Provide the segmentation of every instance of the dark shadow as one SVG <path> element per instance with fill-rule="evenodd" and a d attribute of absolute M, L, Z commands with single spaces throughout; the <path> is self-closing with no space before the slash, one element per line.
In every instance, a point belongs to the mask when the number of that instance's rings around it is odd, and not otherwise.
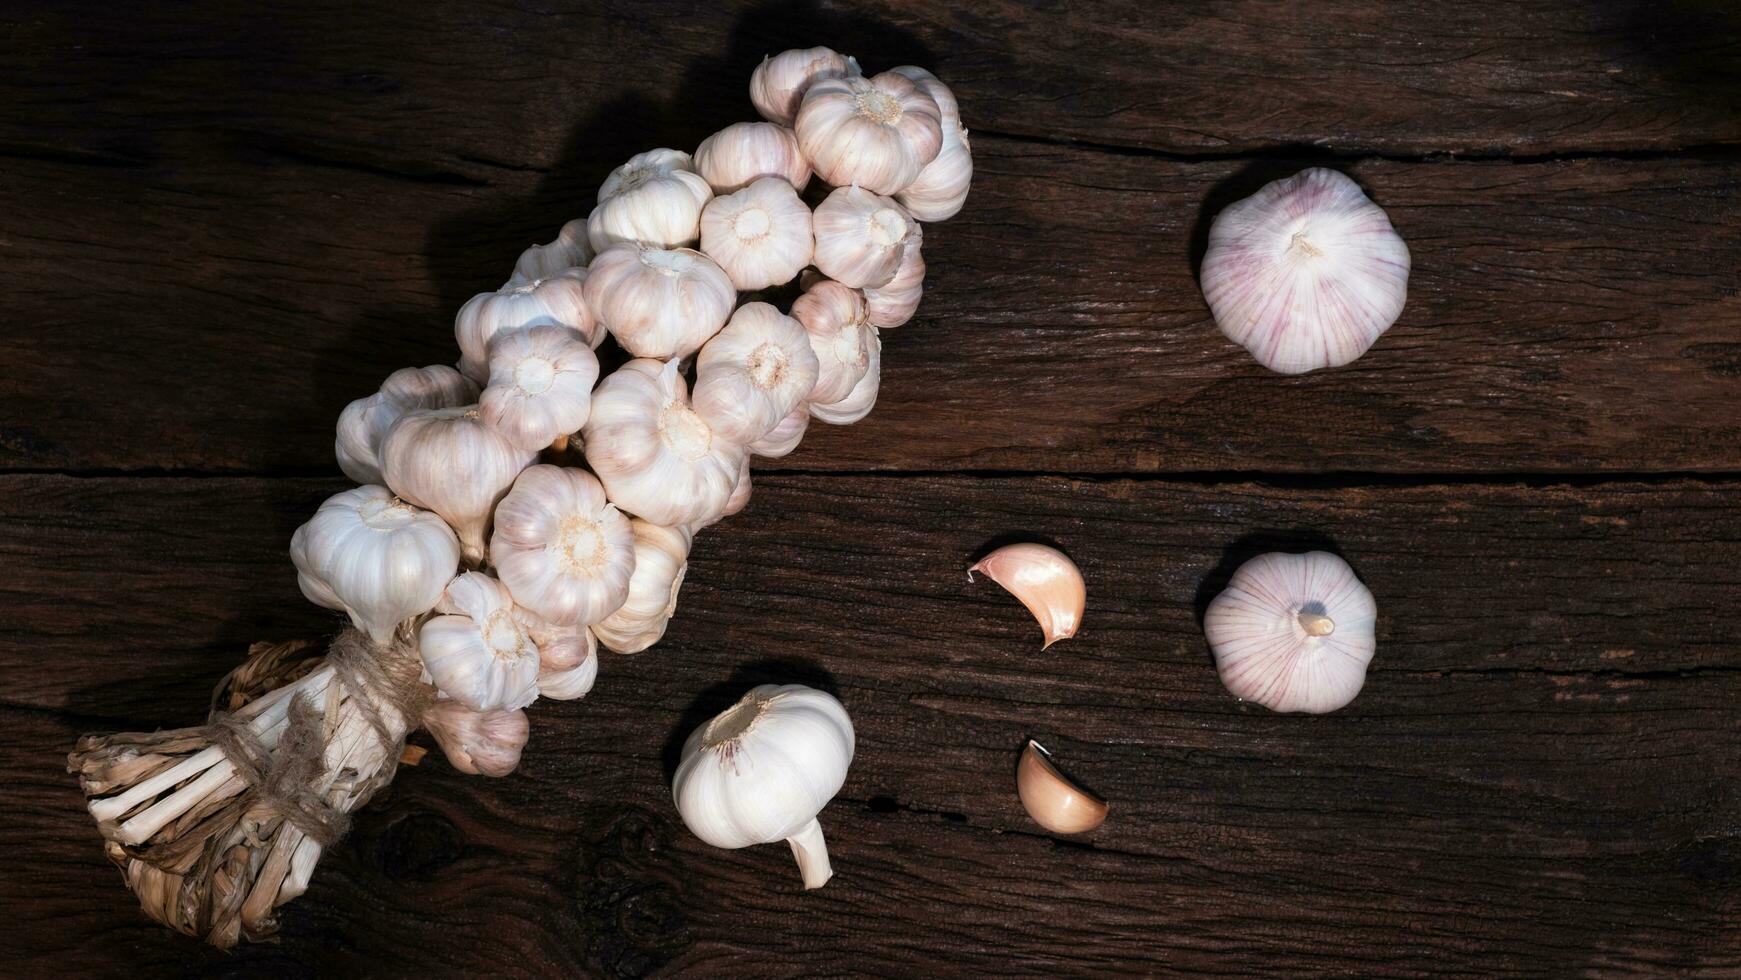
<path fill-rule="evenodd" d="M 814 661 L 791 658 L 770 658 L 739 665 L 727 680 L 703 689 L 683 712 L 663 747 L 662 758 L 667 783 L 674 776 L 681 760 L 683 745 L 693 731 L 738 702 L 753 687 L 764 684 L 800 684 L 822 691 L 838 698 L 838 686 L 832 673 Z"/>
<path fill-rule="evenodd" d="M 1741 40 L 1741 7 L 1730 0 L 1638 0 L 1623 5 L 1611 19 L 1606 59 L 1623 79 L 1645 73 L 1669 82 L 1675 101 L 1741 113 L 1741 56 L 1736 53 Z"/>
<path fill-rule="evenodd" d="M 1297 553 L 1324 551 L 1343 557 L 1340 547 L 1328 536 L 1309 528 L 1264 529 L 1246 534 L 1225 547 L 1219 562 L 1199 583 L 1194 599 L 1194 607 L 1197 624 L 1201 630 L 1208 606 L 1226 587 L 1237 569 L 1248 561 L 1263 554 L 1274 552 Z"/>

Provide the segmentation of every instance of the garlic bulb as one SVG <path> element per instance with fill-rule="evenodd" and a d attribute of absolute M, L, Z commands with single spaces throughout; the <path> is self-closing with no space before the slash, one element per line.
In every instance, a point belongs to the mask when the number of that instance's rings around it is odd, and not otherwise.
<path fill-rule="evenodd" d="M 315 604 L 346 611 L 356 627 L 378 644 L 388 644 L 399 623 L 433 609 L 459 565 L 460 545 L 453 532 L 439 517 L 397 499 L 384 487 L 369 485 L 342 492 L 327 499 L 310 520 L 295 531 L 289 548 L 303 592 Z"/>
<path fill-rule="evenodd" d="M 814 47 L 805 49 L 792 49 L 764 59 L 752 74 L 750 89 L 752 103 L 764 118 L 783 126 L 792 126 L 806 91 L 815 80 L 862 74 L 857 61 L 825 47 Z"/>
<path fill-rule="evenodd" d="M 629 521 L 607 502 L 604 490 L 595 477 L 581 469 L 541 464 L 526 468 L 496 508 L 490 554 L 498 576 L 516 602 L 553 626 L 578 626 L 600 621 L 627 599 L 634 558 L 634 541 Z"/>
<path fill-rule="evenodd" d="M 706 522 L 721 513 L 734 487 L 746 449 L 717 435 L 691 407 L 677 359 L 665 363 L 637 358 L 607 377 L 594 392 L 591 415 L 583 431 L 586 460 L 603 484 L 610 500 L 623 510 L 657 524 L 672 525 Z"/>
<path fill-rule="evenodd" d="M 923 284 L 926 268 L 921 252 L 919 226 L 915 223 L 913 236 L 904 248 L 903 257 L 894 277 L 884 286 L 864 289 L 867 319 L 874 326 L 885 329 L 901 326 L 914 315 L 922 298 Z"/>
<path fill-rule="evenodd" d="M 478 396 L 478 387 L 454 369 L 443 364 L 420 368 L 404 368 L 391 373 L 376 394 L 351 402 L 340 415 L 334 449 L 342 471 L 360 484 L 381 484 L 385 481 L 380 470 L 379 453 L 381 443 L 391 425 L 408 412 L 423 409 L 455 407 L 474 403 Z"/>
<path fill-rule="evenodd" d="M 726 327 L 702 348 L 697 361 L 697 379 L 693 400 L 695 410 L 717 436 L 746 445 L 768 434 L 810 394 L 818 376 L 818 361 L 802 324 L 766 303 L 752 302 L 739 307 Z"/>
<path fill-rule="evenodd" d="M 522 709 L 477 711 L 451 699 L 439 700 L 424 713 L 422 723 L 435 739 L 452 765 L 462 773 L 495 777 L 506 776 L 516 768 L 529 735 L 529 721 Z"/>
<path fill-rule="evenodd" d="M 793 452 L 798 446 L 807 429 L 811 417 L 807 403 L 800 403 L 768 433 L 747 445 L 748 451 L 753 455 L 768 458 L 781 458 Z M 746 473 L 748 463 L 746 458 Z"/>
<path fill-rule="evenodd" d="M 594 254 L 587 239 L 586 219 L 576 219 L 566 223 L 560 231 L 557 239 L 548 244 L 529 246 L 517 260 L 509 285 L 553 277 L 569 269 L 586 267 Z"/>
<path fill-rule="evenodd" d="M 905 76 L 887 72 L 869 78 L 847 77 L 816 80 L 807 90 L 794 124 L 800 147 L 820 179 L 833 186 L 856 185 L 878 194 L 891 195 L 906 189 L 940 153 L 943 137 L 941 110 L 936 101 Z"/>
<path fill-rule="evenodd" d="M 785 126 L 764 122 L 740 122 L 731 125 L 704 140 L 694 154 L 694 167 L 718 195 L 733 193 L 764 177 L 778 178 L 789 184 L 795 191 L 802 191 L 811 177 L 811 171 L 800 150 L 794 132 Z"/>
<path fill-rule="evenodd" d="M 919 221 L 944 221 L 959 212 L 965 201 L 972 178 L 972 162 L 968 135 L 959 118 L 958 104 L 952 92 L 928 70 L 914 66 L 900 66 L 890 70 L 910 79 L 939 105 L 943 135 L 942 147 L 937 157 L 923 168 L 916 179 L 895 197 Z"/>
<path fill-rule="evenodd" d="M 693 732 L 685 742 L 672 788 L 675 803 L 689 831 L 710 845 L 731 849 L 786 840 L 791 846 L 807 890 L 823 886 L 833 874 L 818 814 L 842 788 L 856 743 L 851 722 L 841 702 L 826 693 L 799 685 L 761 685 L 748 692 L 737 704 Z"/>
<path fill-rule="evenodd" d="M 1325 713 L 1344 707 L 1359 693 L 1375 649 L 1376 603 L 1345 561 L 1327 551 L 1302 554 L 1271 553 L 1246 561 L 1233 575 L 1226 589 L 1209 604 L 1203 625 L 1224 686 L 1237 698 L 1256 702 L 1277 712 Z"/>
<path fill-rule="evenodd" d="M 480 572 L 466 572 L 451 580 L 437 609 L 441 614 L 426 621 L 419 630 L 419 647 L 427 673 L 441 693 L 476 711 L 511 710 L 530 704 L 538 695 L 539 650 L 519 621 L 510 595 L 497 580 Z"/>
<path fill-rule="evenodd" d="M 1204 295 L 1222 332 L 1270 370 L 1289 375 L 1344 365 L 1360 357 L 1397 319 L 1405 305 L 1411 254 L 1382 209 L 1369 200 L 1354 181 L 1337 171 L 1314 167 L 1265 186 L 1254 195 L 1227 208 L 1214 218 L 1200 275 Z"/>
<path fill-rule="evenodd" d="M 1037 741 L 1029 740 L 1018 764 L 1017 777 L 1018 796 L 1031 817 L 1044 828 L 1055 833 L 1070 834 L 1083 833 L 1102 825 L 1110 808 L 1106 801 L 1085 790 L 1062 774 L 1051 761 L 1051 754 Z"/>
<path fill-rule="evenodd" d="M 790 314 L 804 326 L 819 362 L 818 378 L 809 400 L 827 406 L 846 398 L 863 377 L 870 364 L 870 342 L 875 333 L 869 323 L 864 296 L 861 292 L 829 279 L 819 279 L 807 285 L 806 291 L 793 302 Z"/>
<path fill-rule="evenodd" d="M 1016 543 L 996 549 L 969 569 L 968 576 L 970 582 L 974 572 L 982 572 L 1021 601 L 1039 622 L 1044 638 L 1043 649 L 1062 639 L 1074 636 L 1080 625 L 1085 607 L 1085 586 L 1078 567 L 1058 549 L 1035 543 Z"/>
<path fill-rule="evenodd" d="M 462 547 L 462 558 L 474 566 L 483 558 L 485 533 L 493 509 L 522 470 L 536 459 L 536 453 L 518 449 L 482 421 L 476 406 L 411 412 L 390 427 L 381 448 L 382 469 L 389 488 L 405 500 L 436 513 L 454 529 Z"/>
<path fill-rule="evenodd" d="M 588 239 L 595 252 L 602 252 L 615 243 L 628 242 L 667 248 L 687 246 L 697 241 L 700 212 L 713 193 L 706 180 L 694 171 L 690 155 L 672 149 L 656 149 L 636 155 L 612 172 L 600 188 L 597 206 L 588 219 Z"/>
<path fill-rule="evenodd" d="M 791 281 L 810 263 L 814 250 L 811 213 L 785 179 L 763 176 L 737 192 L 714 198 L 704 209 L 701 220 L 701 251 L 718 263 L 737 290 L 754 291 Z"/>
<path fill-rule="evenodd" d="M 705 255 L 690 249 L 659 249 L 623 243 L 603 250 L 590 265 L 585 291 L 587 302 L 602 324 L 634 356 L 664 359 L 686 356 L 694 352 L 724 325 L 736 304 L 737 294 L 727 273 Z"/>
<path fill-rule="evenodd" d="M 593 312 L 585 300 L 584 284 L 588 277 L 586 269 L 569 269 L 547 278 L 527 281 L 512 281 L 498 291 L 477 294 L 462 307 L 455 319 L 455 334 L 461 353 L 459 370 L 481 386 L 489 381 L 488 346 L 498 334 L 543 325 L 552 325 L 570 330 L 585 343 L 596 349 L 603 337 Z"/>
<path fill-rule="evenodd" d="M 616 653 L 627 654 L 642 652 L 662 638 L 670 618 L 674 615 L 678 596 L 686 570 L 693 534 L 688 526 L 666 527 L 638 519 L 633 521 L 635 563 L 627 600 L 612 614 L 590 628 L 599 642 Z"/>
<path fill-rule="evenodd" d="M 855 423 L 869 414 L 875 404 L 880 389 L 880 354 L 882 347 L 879 335 L 875 328 L 871 326 L 866 344 L 868 358 L 865 370 L 846 397 L 830 403 L 812 402 L 809 410 L 813 417 L 828 424 L 843 425 Z"/>
<path fill-rule="evenodd" d="M 896 202 L 858 187 L 839 187 L 816 208 L 813 217 L 815 244 L 814 262 L 823 275 L 854 288 L 886 286 L 899 269 L 908 242 L 916 237 L 918 226 Z"/>
<path fill-rule="evenodd" d="M 596 639 L 587 626 L 555 626 L 524 607 L 518 607 L 515 615 L 539 650 L 538 688 L 540 697 L 556 700 L 572 700 L 583 696 L 591 690 L 596 679 L 598 668 Z"/>
<path fill-rule="evenodd" d="M 535 451 L 548 447 L 556 437 L 580 430 L 590 411 L 591 390 L 599 375 L 599 363 L 592 349 L 566 329 L 547 325 L 497 336 L 488 347 L 489 383 L 477 401 L 481 419 L 519 449 Z"/>

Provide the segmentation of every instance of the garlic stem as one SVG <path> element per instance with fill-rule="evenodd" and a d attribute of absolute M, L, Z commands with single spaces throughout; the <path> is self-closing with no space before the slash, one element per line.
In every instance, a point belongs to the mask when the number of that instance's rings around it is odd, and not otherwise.
<path fill-rule="evenodd" d="M 223 750 L 215 745 L 199 752 L 168 769 L 137 784 L 120 795 L 91 801 L 87 809 L 97 821 L 104 822 L 118 818 L 146 799 L 154 797 L 163 791 L 206 770 L 224 758 Z"/>
<path fill-rule="evenodd" d="M 229 780 L 234 773 L 234 765 L 226 758 L 166 799 L 122 824 L 115 839 L 123 844 L 136 845 L 148 839 L 164 826 L 194 806 L 202 802 L 214 791 Z"/>
<path fill-rule="evenodd" d="M 823 831 L 818 820 L 813 818 L 806 826 L 787 840 L 791 847 L 807 890 L 819 888 L 828 882 L 833 875 Z"/>
<path fill-rule="evenodd" d="M 1319 637 L 1330 636 L 1334 631 L 1334 622 L 1328 617 L 1320 614 L 1308 612 L 1300 612 L 1297 619 L 1308 635 Z"/>

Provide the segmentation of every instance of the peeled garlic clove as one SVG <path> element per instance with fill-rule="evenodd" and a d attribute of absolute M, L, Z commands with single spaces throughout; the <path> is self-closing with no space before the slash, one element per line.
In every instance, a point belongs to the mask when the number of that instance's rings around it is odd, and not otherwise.
<path fill-rule="evenodd" d="M 766 436 L 810 394 L 818 374 L 818 361 L 802 324 L 766 303 L 754 302 L 741 305 L 723 330 L 702 347 L 697 362 L 697 379 L 693 399 L 695 410 L 717 436 L 744 445 Z"/>
<path fill-rule="evenodd" d="M 477 294 L 462 307 L 455 319 L 455 335 L 461 352 L 460 371 L 481 386 L 489 382 L 489 345 L 500 333 L 516 331 L 542 325 L 550 325 L 566 329 L 587 345 L 596 348 L 603 337 L 593 312 L 586 302 L 584 284 L 588 277 L 586 269 L 568 269 L 547 278 L 524 281 L 511 281 L 500 291 Z"/>
<path fill-rule="evenodd" d="M 864 418 L 874 407 L 880 388 L 880 352 L 882 347 L 878 333 L 874 327 L 870 327 L 867 342 L 868 359 L 865 370 L 846 397 L 830 403 L 812 402 L 809 410 L 813 417 L 828 424 L 841 425 L 851 424 Z"/>
<path fill-rule="evenodd" d="M 525 712 L 519 709 L 507 710 L 477 711 L 451 699 L 438 701 L 426 711 L 422 723 L 435 739 L 452 765 L 462 773 L 495 777 L 506 776 L 516 768 L 529 735 L 529 723 Z"/>
<path fill-rule="evenodd" d="M 641 652 L 662 638 L 670 618 L 674 615 L 678 596 L 686 570 L 693 533 L 687 526 L 666 527 L 635 519 L 632 523 L 635 543 L 635 563 L 627 600 L 612 614 L 591 628 L 599 643 L 616 653 L 627 654 Z"/>
<path fill-rule="evenodd" d="M 1301 554 L 1270 553 L 1247 561 L 1233 575 L 1226 589 L 1209 604 L 1203 625 L 1223 683 L 1231 694 L 1279 712 L 1327 713 L 1350 703 L 1363 687 L 1366 670 L 1375 653 L 1376 604 L 1373 597 L 1344 560 L 1326 551 Z"/>
<path fill-rule="evenodd" d="M 936 101 L 905 76 L 887 72 L 868 78 L 846 77 L 815 80 L 807 90 L 794 124 L 800 148 L 820 179 L 833 186 L 857 185 L 878 194 L 891 195 L 907 188 L 940 153 L 943 137 L 941 110 Z"/>
<path fill-rule="evenodd" d="M 914 66 L 900 66 L 890 70 L 910 79 L 937 103 L 940 109 L 943 134 L 942 148 L 936 158 L 922 169 L 918 177 L 895 197 L 919 221 L 942 221 L 957 214 L 965 202 L 973 172 L 968 135 L 960 120 L 957 101 L 950 90 L 930 72 Z"/>
<path fill-rule="evenodd" d="M 335 452 L 341 469 L 360 484 L 384 484 L 379 461 L 380 445 L 391 425 L 408 412 L 425 409 L 457 407 L 474 403 L 478 397 L 478 386 L 447 365 L 434 365 L 422 368 L 404 368 L 391 373 L 376 394 L 351 402 L 343 411 L 338 420 Z"/>
<path fill-rule="evenodd" d="M 818 378 L 808 400 L 826 405 L 836 403 L 848 396 L 867 372 L 871 359 L 871 340 L 875 334 L 869 322 L 863 293 L 829 279 L 818 279 L 808 284 L 804 292 L 792 304 L 791 315 L 804 326 L 819 363 Z"/>
<path fill-rule="evenodd" d="M 811 177 L 810 168 L 799 149 L 795 133 L 787 127 L 767 122 L 740 122 L 731 125 L 704 140 L 694 154 L 694 167 L 708 182 L 716 194 L 723 195 L 739 191 L 760 178 L 769 177 L 783 181 L 796 191 L 802 191 Z"/>
<path fill-rule="evenodd" d="M 508 591 L 495 579 L 480 572 L 465 572 L 451 581 L 437 609 L 445 614 L 428 619 L 419 630 L 419 647 L 425 668 L 441 694 L 477 711 L 508 710 L 524 707 L 538 697 L 539 650 L 522 625 Z"/>
<path fill-rule="evenodd" d="M 690 155 L 672 149 L 657 149 L 636 155 L 612 172 L 600 188 L 597 206 L 588 219 L 588 240 L 595 252 L 601 253 L 614 243 L 635 242 L 666 248 L 677 248 L 694 244 L 698 236 L 701 210 L 714 193 L 704 178 L 694 171 Z"/>
<path fill-rule="evenodd" d="M 485 554 L 485 534 L 492 511 L 522 470 L 535 461 L 537 453 L 519 449 L 482 422 L 477 406 L 410 412 L 391 427 L 382 443 L 383 472 L 389 488 L 408 502 L 435 512 L 452 527 L 459 539 L 464 560 L 475 566 Z"/>
<path fill-rule="evenodd" d="M 550 445 L 556 437 L 580 430 L 589 415 L 592 388 L 599 375 L 599 363 L 592 349 L 565 328 L 540 326 L 495 337 L 488 348 L 489 382 L 478 401 L 481 419 L 519 448 L 536 452 Z"/>
<path fill-rule="evenodd" d="M 603 250 L 589 267 L 584 296 L 591 310 L 625 349 L 636 356 L 663 359 L 689 356 L 723 327 L 736 304 L 737 294 L 727 273 L 709 257 L 690 249 L 663 249 L 623 243 Z"/>
<path fill-rule="evenodd" d="M 524 470 L 495 510 L 490 554 L 498 576 L 518 604 L 554 626 L 577 626 L 598 622 L 619 607 L 627 597 L 634 559 L 634 540 L 629 520 L 607 501 L 604 489 L 593 475 L 577 468 L 538 464 Z"/>
<path fill-rule="evenodd" d="M 764 59 L 752 74 L 750 89 L 751 100 L 758 112 L 766 119 L 783 126 L 791 126 L 796 118 L 806 90 L 818 79 L 861 75 L 857 61 L 825 47 L 814 47 L 805 49 L 792 49 Z"/>
<path fill-rule="evenodd" d="M 720 437 L 692 407 L 675 359 L 665 363 L 642 359 L 630 361 L 605 379 L 594 392 L 591 413 L 583 432 L 587 462 L 605 487 L 609 499 L 621 509 L 658 525 L 704 524 L 721 514 L 731 495 L 746 452 L 742 445 Z"/>
<path fill-rule="evenodd" d="M 1270 184 L 1220 213 L 1213 222 L 1200 276 L 1204 295 L 1222 332 L 1272 371 L 1291 374 L 1344 365 L 1360 357 L 1398 319 L 1406 300 L 1411 255 L 1383 210 L 1369 200 L 1354 181 L 1337 171 L 1314 167 Z"/>
<path fill-rule="evenodd" d="M 739 291 L 754 291 L 792 281 L 810 263 L 814 250 L 811 211 L 783 179 L 764 176 L 737 192 L 714 198 L 704 209 L 701 221 L 701 251 L 719 264 Z"/>
<path fill-rule="evenodd" d="M 518 259 L 508 285 L 512 285 L 553 277 L 572 268 L 585 268 L 594 254 L 587 240 L 586 219 L 575 219 L 564 225 L 555 241 L 544 245 L 533 245 L 527 248 Z"/>
<path fill-rule="evenodd" d="M 922 253 L 916 224 L 915 234 L 904 250 L 902 260 L 894 277 L 882 287 L 864 289 L 867 321 L 875 327 L 883 329 L 901 326 L 915 314 L 922 297 L 926 268 Z"/>
<path fill-rule="evenodd" d="M 1048 831 L 1064 834 L 1078 834 L 1093 830 L 1104 822 L 1109 810 L 1107 802 L 1082 789 L 1057 770 L 1050 760 L 1050 753 L 1036 741 L 1030 740 L 1022 755 L 1017 772 L 1018 795 L 1031 818 Z"/>
<path fill-rule="evenodd" d="M 1019 599 L 1038 621 L 1045 639 L 1043 649 L 1062 639 L 1074 636 L 1082 621 L 1085 605 L 1085 585 L 1078 568 L 1066 555 L 1054 548 L 1036 543 L 1017 543 L 998 548 L 983 558 L 969 570 L 970 582 L 974 572 L 982 572 Z"/>
<path fill-rule="evenodd" d="M 815 243 L 814 263 L 822 274 L 847 286 L 857 288 L 886 286 L 900 268 L 906 245 L 917 233 L 918 224 L 894 201 L 858 187 L 840 187 L 833 191 L 812 214 Z"/>
<path fill-rule="evenodd" d="M 789 454 L 797 448 L 808 427 L 810 416 L 808 403 L 800 403 L 770 431 L 759 439 L 748 444 L 747 448 L 752 455 L 768 458 L 780 458 Z M 745 465 L 747 473 L 748 461 L 746 457 Z M 744 481 L 740 478 L 740 488 Z"/>
<path fill-rule="evenodd" d="M 347 612 L 356 626 L 379 644 L 389 643 L 399 623 L 433 609 L 458 566 L 461 546 L 451 529 L 437 516 L 398 500 L 383 486 L 366 486 L 336 494 L 322 504 L 313 517 L 294 533 L 290 549 L 304 594 L 317 604 Z"/>

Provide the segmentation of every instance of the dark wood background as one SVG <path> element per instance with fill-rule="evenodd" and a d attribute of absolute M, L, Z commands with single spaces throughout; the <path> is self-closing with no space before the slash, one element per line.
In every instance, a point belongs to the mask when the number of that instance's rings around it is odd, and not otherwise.
<path fill-rule="evenodd" d="M 1631 975 L 1741 974 L 1741 219 L 1741 13 L 1719 0 L 1214 2 L 729 3 L 563 0 L 398 4 L 61 4 L 15 0 L 0 12 L 0 966 L 5 975 L 881 974 Z M 803 449 L 758 471 L 750 510 L 699 537 L 679 614 L 662 645 L 637 658 L 612 657 L 584 702 L 538 704 L 521 772 L 501 781 L 459 776 L 437 756 L 401 777 L 328 856 L 276 942 L 221 954 L 146 922 L 106 861 L 62 760 L 78 733 L 197 723 L 210 687 L 253 640 L 318 635 L 336 621 L 300 598 L 285 550 L 290 531 L 342 483 L 330 455 L 335 413 L 396 367 L 452 360 L 451 313 L 587 205 L 607 169 L 651 145 L 685 146 L 749 112 L 746 76 L 764 52 L 822 42 L 874 68 L 922 63 L 957 90 L 979 173 L 964 214 L 927 230 L 928 294 L 915 322 L 886 336 L 881 404 L 856 427 L 814 427 Z M 1387 209 L 1415 256 L 1409 304 L 1398 324 L 1353 367 L 1291 379 L 1267 373 L 1214 329 L 1193 278 L 1211 217 L 1225 205 L 1306 164 L 1346 169 Z M 843 794 L 824 813 L 838 878 L 804 894 L 785 847 L 714 851 L 686 834 L 668 801 L 667 779 L 680 738 L 752 682 L 800 680 L 836 691 L 854 714 L 859 751 Z M 1286 717 L 1234 702 L 1219 685 L 1199 630 L 1199 612 L 1239 561 L 1266 549 L 1314 547 L 1343 552 L 1379 597 L 1379 651 L 1360 699 L 1332 717 Z M 1082 635 L 1041 654 L 1032 621 L 1005 593 L 961 574 L 975 552 L 1017 534 L 1056 540 L 1084 567 L 1091 599 Z M 1033 735 L 1113 804 L 1105 827 L 1077 840 L 1045 835 L 1021 811 L 1010 780 L 1018 748 Z"/>

